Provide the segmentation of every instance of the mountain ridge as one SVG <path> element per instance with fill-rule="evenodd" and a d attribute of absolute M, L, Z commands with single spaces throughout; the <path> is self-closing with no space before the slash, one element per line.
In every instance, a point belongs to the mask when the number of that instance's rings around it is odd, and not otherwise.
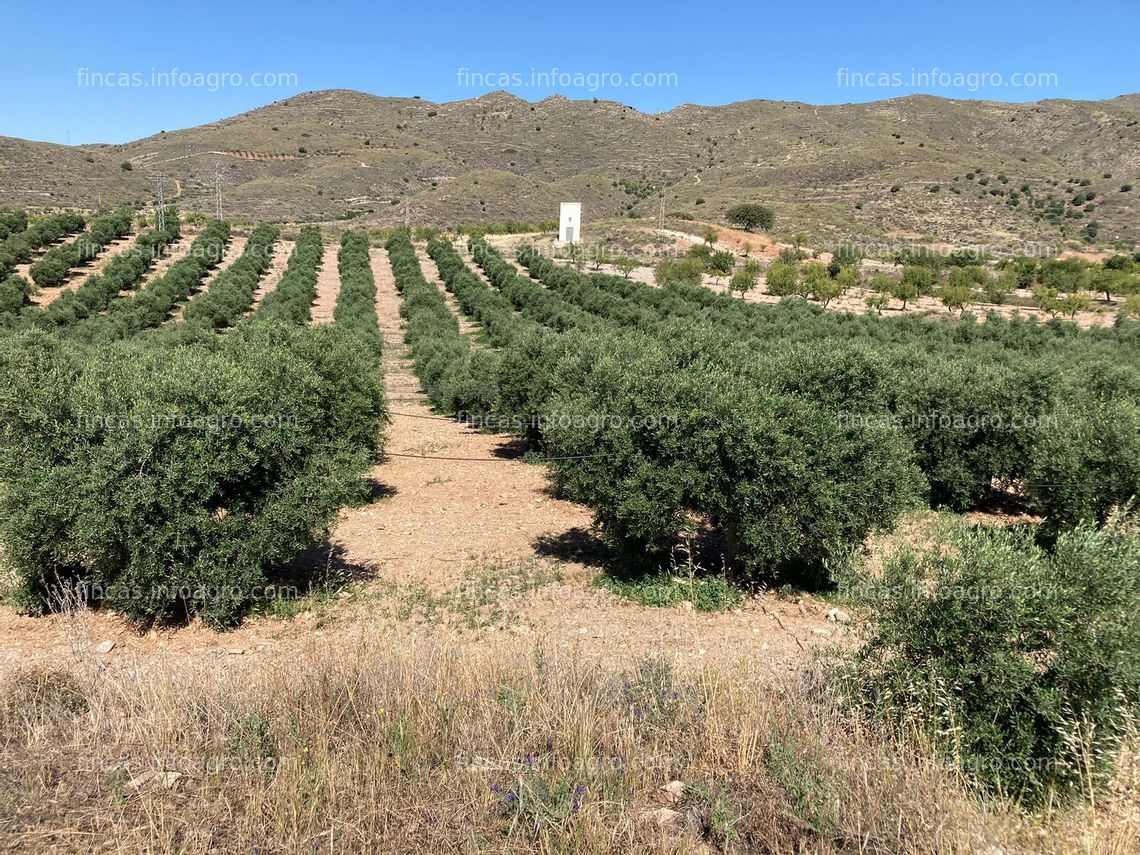
<path fill-rule="evenodd" d="M 176 202 L 189 210 L 213 211 L 214 163 L 222 163 L 224 210 L 232 217 L 286 221 L 352 219 L 381 226 L 401 222 L 406 201 L 419 221 L 440 225 L 513 219 L 536 221 L 555 215 L 558 200 L 577 197 L 593 219 L 659 215 L 663 192 L 667 210 L 715 220 L 735 201 L 764 201 L 777 211 L 777 232 L 804 232 L 817 241 L 861 240 L 905 230 L 944 243 L 1088 242 L 1085 230 L 1095 219 L 1099 241 L 1129 245 L 1140 241 L 1138 191 L 1120 191 L 1140 178 L 1140 93 L 1100 101 L 1060 99 L 1018 103 L 910 95 L 877 101 L 824 106 L 755 98 L 724 105 L 678 105 L 663 113 L 643 113 L 618 101 L 550 96 L 534 102 L 502 90 L 446 103 L 335 89 L 306 92 L 202 125 L 159 133 L 127 143 L 65 146 L 0 136 L 0 204 L 39 207 L 151 204 L 156 171 L 171 179 Z"/>

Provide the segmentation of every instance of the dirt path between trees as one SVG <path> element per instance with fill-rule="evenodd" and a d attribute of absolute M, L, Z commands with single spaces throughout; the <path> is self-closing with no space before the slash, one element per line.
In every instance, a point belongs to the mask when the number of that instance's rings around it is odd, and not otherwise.
<path fill-rule="evenodd" d="M 295 242 L 278 239 L 273 248 L 273 256 L 269 267 L 259 281 L 249 313 L 254 311 L 265 297 L 277 287 L 287 267 L 295 248 Z"/>
<path fill-rule="evenodd" d="M 312 324 L 329 324 L 333 322 L 335 306 L 340 290 L 340 282 L 338 264 L 339 243 L 334 242 L 325 246 L 316 284 L 316 297 L 312 307 Z"/>
<path fill-rule="evenodd" d="M 172 661 L 228 669 L 288 664 L 308 649 L 359 640 L 395 646 L 424 636 L 458 641 L 474 654 L 491 656 L 542 649 L 571 649 L 617 665 L 659 653 L 681 664 L 742 665 L 762 676 L 781 677 L 798 667 L 813 647 L 844 640 L 847 626 L 828 621 L 826 604 L 764 595 L 749 599 L 741 610 L 707 614 L 681 608 L 654 608 L 627 601 L 593 585 L 598 547 L 588 509 L 550 496 L 543 466 L 522 462 L 508 437 L 481 432 L 432 412 L 406 355 L 397 291 L 385 251 L 372 250 L 380 324 L 385 342 L 385 380 L 392 417 L 385 446 L 389 457 L 372 469 L 373 499 L 369 504 L 344 510 L 327 544 L 306 559 L 316 573 L 356 579 L 334 596 L 302 601 L 304 611 L 287 617 L 253 616 L 233 632 L 216 632 L 199 624 L 140 633 L 115 615 L 100 611 L 32 618 L 0 605 L 0 672 L 23 665 L 76 659 L 126 668 L 171 667 Z M 93 652 L 104 641 L 115 642 L 109 654 Z"/>

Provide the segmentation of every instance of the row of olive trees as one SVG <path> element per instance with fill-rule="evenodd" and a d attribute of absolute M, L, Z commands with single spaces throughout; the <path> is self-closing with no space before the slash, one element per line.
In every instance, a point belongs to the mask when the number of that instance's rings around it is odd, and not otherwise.
<path fill-rule="evenodd" d="M 238 324 L 223 335 L 212 334 L 213 312 L 187 326 L 190 335 L 135 335 L 86 343 L 67 326 L 0 335 L 0 541 L 19 582 L 16 598 L 28 611 L 43 611 L 77 596 L 147 622 L 200 618 L 215 626 L 228 626 L 271 598 L 282 568 L 327 533 L 341 507 L 364 496 L 363 474 L 377 461 L 387 415 L 379 353 L 379 332 L 366 238 L 346 237 L 340 260 L 344 283 L 331 325 L 310 327 L 293 324 L 294 309 Z M 154 313 L 140 306 L 129 314 L 159 320 L 192 288 L 202 259 L 215 257 L 229 226 L 210 223 L 196 242 L 200 250 L 175 264 L 152 298 Z M 242 300 L 249 289 L 248 275 L 262 274 L 276 228 L 257 229 L 224 284 Z M 309 275 L 320 257 L 320 233 L 306 232 L 297 253 L 306 258 L 282 302 L 289 307 L 305 297 Z"/>
<path fill-rule="evenodd" d="M 280 231 L 276 226 L 265 224 L 253 229 L 242 256 L 225 271 L 216 277 L 208 289 L 202 292 L 188 303 L 183 314 L 183 319 L 187 328 L 199 327 L 211 331 L 233 327 L 250 308 L 254 300 L 258 285 L 272 261 L 273 248 Z"/>
<path fill-rule="evenodd" d="M 0 277 L 6 277 L 15 265 L 30 261 L 35 251 L 67 235 L 78 231 L 85 226 L 85 219 L 77 213 L 64 212 L 45 217 L 28 223 L 25 229 L 11 232 L 0 244 Z M 19 225 L 21 218 L 13 216 L 8 219 L 11 226 Z"/>
<path fill-rule="evenodd" d="M 1133 387 L 1138 383 L 1129 328 L 1077 334 L 1069 325 L 1041 325 L 992 319 L 986 324 L 937 325 L 920 318 L 881 319 L 873 316 L 841 317 L 796 300 L 773 307 L 747 303 L 681 282 L 657 289 L 616 276 L 584 276 L 556 265 L 529 249 L 519 256 L 535 276 L 564 299 L 624 326 L 669 330 L 676 321 L 685 329 L 707 326 L 767 356 L 767 365 L 779 379 L 816 400 L 834 397 L 836 387 L 849 386 L 860 395 L 843 410 L 847 417 L 886 421 L 904 432 L 928 481 L 931 504 L 962 509 L 980 507 L 993 496 L 993 485 L 1026 482 L 1026 501 L 1058 527 L 1103 519 L 1113 506 L 1125 503 L 1140 489 L 1140 425 Z M 887 341 L 870 362 L 865 342 Z M 1052 483 L 1077 484 L 1063 491 L 1049 488 Z"/>
<path fill-rule="evenodd" d="M 307 324 L 311 319 L 312 304 L 315 299 L 319 268 L 323 257 L 323 243 L 319 226 L 306 226 L 301 229 L 294 252 L 286 272 L 276 288 L 264 298 L 252 315 L 253 320 L 302 325 Z"/>
<path fill-rule="evenodd" d="M 850 426 L 878 424 L 905 443 L 893 449 L 922 471 L 931 503 L 961 509 L 984 506 L 995 484 L 1018 487 L 1056 539 L 1048 550 L 1033 542 L 1032 532 L 983 531 L 887 564 L 884 578 L 859 578 L 830 555 L 808 554 L 812 564 L 839 567 L 846 594 L 872 610 L 869 640 L 841 675 L 848 702 L 908 739 L 918 729 L 931 746 L 980 784 L 1034 806 L 1104 784 L 1140 699 L 1140 670 L 1137 666 L 1140 538 L 1134 525 L 1112 523 L 1113 509 L 1126 508 L 1140 490 L 1140 414 L 1134 336 L 1115 330 L 1087 333 L 1022 323 L 962 324 L 952 329 L 917 319 L 839 318 L 794 301 L 773 307 L 746 304 L 683 282 L 655 289 L 617 276 L 579 276 L 524 248 L 519 259 L 557 295 L 615 321 L 656 332 L 621 351 L 617 335 L 589 359 L 591 370 L 560 398 L 546 445 L 552 454 L 574 453 L 582 459 L 553 462 L 556 484 L 596 510 L 607 529 L 628 532 L 621 545 L 640 549 L 664 518 L 674 526 L 723 525 L 731 548 L 775 547 L 764 568 L 790 554 L 785 537 L 796 533 L 795 497 L 781 498 L 774 481 L 792 481 L 821 512 L 817 527 L 799 532 L 850 544 L 830 502 L 851 500 L 818 484 L 818 468 L 852 477 L 850 436 L 814 433 L 813 408 Z M 714 479 L 713 497 L 725 488 L 717 454 L 728 454 L 743 482 L 730 508 L 744 512 L 747 538 L 719 504 L 674 515 L 679 497 Z M 676 372 L 691 376 L 692 387 L 667 431 L 646 417 L 671 398 L 661 393 Z M 783 436 L 771 416 L 757 429 L 747 395 L 783 394 L 779 409 L 799 422 Z M 703 418 L 705 386 L 730 387 L 742 376 L 740 398 Z M 805 457 L 805 448 L 831 445 L 841 459 Z M 787 452 L 778 462 L 764 457 L 770 441 Z M 725 449 L 716 430 L 729 424 L 734 441 Z M 671 364 L 652 352 L 678 348 Z M 738 338 L 725 355 L 724 335 Z M 633 454 L 645 447 L 646 465 Z"/>
<path fill-rule="evenodd" d="M 154 229 L 144 232 L 137 237 L 130 248 L 116 255 L 99 274 L 89 275 L 77 289 L 64 291 L 58 298 L 44 308 L 26 307 L 22 321 L 42 329 L 59 330 L 72 327 L 86 319 L 97 317 L 122 293 L 136 290 L 155 262 L 181 235 L 181 221 L 174 211 L 167 211 L 165 229 Z"/>
<path fill-rule="evenodd" d="M 70 242 L 50 249 L 29 269 L 31 277 L 38 287 L 54 287 L 63 283 L 72 269 L 91 262 L 98 256 L 111 241 L 130 233 L 133 216 L 131 209 L 123 208 L 113 213 L 97 217 L 90 224 L 89 229 Z"/>
<path fill-rule="evenodd" d="M 210 221 L 185 254 L 174 263 L 162 276 L 154 278 L 146 287 L 129 296 L 123 296 L 112 300 L 105 312 L 88 318 L 76 325 L 70 332 L 73 337 L 88 340 L 114 340 L 128 338 L 163 325 L 177 306 L 185 302 L 202 283 L 209 272 L 219 264 L 229 243 L 231 230 L 228 222 Z"/>

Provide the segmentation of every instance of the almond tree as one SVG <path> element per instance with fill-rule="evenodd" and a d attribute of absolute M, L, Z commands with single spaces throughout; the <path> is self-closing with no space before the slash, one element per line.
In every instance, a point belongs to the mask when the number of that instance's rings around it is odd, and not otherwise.
<path fill-rule="evenodd" d="M 714 277 L 714 281 L 718 284 L 720 279 L 731 274 L 735 266 L 735 259 L 732 253 L 728 251 L 718 251 L 709 258 L 706 267 L 707 271 Z"/>
<path fill-rule="evenodd" d="M 617 270 L 623 274 L 624 278 L 628 279 L 633 271 L 640 265 L 637 259 L 629 256 L 620 256 L 614 260 L 613 265 Z"/>

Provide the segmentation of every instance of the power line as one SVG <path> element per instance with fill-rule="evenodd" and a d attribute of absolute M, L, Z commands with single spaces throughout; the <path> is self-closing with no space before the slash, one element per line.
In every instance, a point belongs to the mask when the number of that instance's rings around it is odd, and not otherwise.
<path fill-rule="evenodd" d="M 219 162 L 215 162 L 215 186 L 216 206 L 215 219 L 222 220 L 221 193 L 221 174 L 222 164 Z"/>
<path fill-rule="evenodd" d="M 164 185 L 164 175 L 159 171 L 156 176 L 157 186 L 157 207 L 155 219 L 156 228 L 160 231 L 165 231 L 166 227 L 165 214 Z"/>

